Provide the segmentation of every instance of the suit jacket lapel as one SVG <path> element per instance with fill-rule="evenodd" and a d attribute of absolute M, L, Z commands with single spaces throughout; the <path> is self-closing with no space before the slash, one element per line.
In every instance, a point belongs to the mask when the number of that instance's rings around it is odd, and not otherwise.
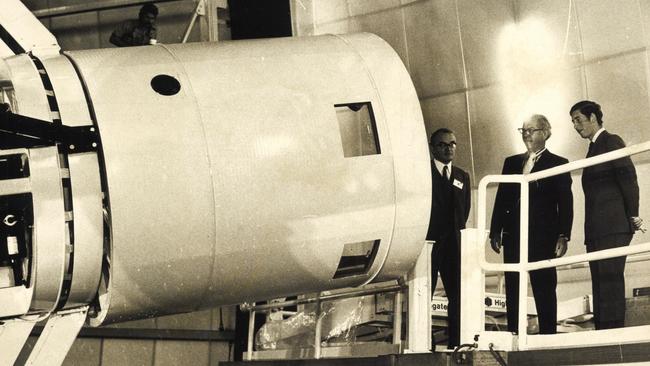
<path fill-rule="evenodd" d="M 432 175 L 433 199 L 439 202 L 441 201 L 441 195 L 443 194 L 442 189 L 444 182 L 444 180 L 437 168 L 434 162 L 432 161 L 431 163 Z"/>
<path fill-rule="evenodd" d="M 593 150 L 593 155 L 597 155 L 602 154 L 605 150 L 605 141 L 606 141 L 609 134 L 606 130 L 599 135 L 594 143 Z"/>
<path fill-rule="evenodd" d="M 606 130 L 602 132 L 601 132 L 593 143 L 593 146 L 590 142 L 590 147 L 587 154 L 587 158 L 595 156 L 600 154 L 606 150 L 602 147 L 604 147 L 606 139 L 609 134 Z"/>
<path fill-rule="evenodd" d="M 432 172 L 434 177 L 441 182 L 442 182 L 443 178 L 441 174 L 438 170 L 434 162 L 432 162 L 431 165 Z"/>
<path fill-rule="evenodd" d="M 524 166 L 527 160 L 527 153 L 525 153 L 517 155 L 517 159 L 515 168 L 513 172 L 510 174 L 522 174 L 523 172 Z"/>

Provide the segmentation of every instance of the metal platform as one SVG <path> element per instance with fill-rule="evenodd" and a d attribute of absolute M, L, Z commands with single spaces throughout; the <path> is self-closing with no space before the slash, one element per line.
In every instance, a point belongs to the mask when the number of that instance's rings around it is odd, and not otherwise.
<path fill-rule="evenodd" d="M 637 343 L 606 346 L 511 352 L 497 352 L 509 366 L 564 365 L 618 365 L 634 363 L 650 363 L 650 343 Z M 220 362 L 219 366 L 277 366 L 281 365 L 292 366 L 345 366 L 349 365 L 362 366 L 404 366 L 437 365 L 479 365 L 483 366 L 500 365 L 495 355 L 488 351 L 476 351 L 472 352 L 460 352 L 455 354 L 451 352 L 412 354 L 395 354 L 372 357 L 347 358 L 310 360 L 268 360 L 229 362 Z"/>
<path fill-rule="evenodd" d="M 580 365 L 627 364 L 641 362 L 645 364 L 650 363 L 650 343 L 636 343 L 634 344 L 624 344 L 607 346 L 589 347 L 585 347 L 566 349 L 543 350 L 512 352 L 506 353 L 508 365 Z"/>
<path fill-rule="evenodd" d="M 308 366 L 346 366 L 350 365 L 359 366 L 411 366 L 434 365 L 452 365 L 461 364 L 454 361 L 451 353 L 419 353 L 417 354 L 396 354 L 373 357 L 338 359 L 298 360 L 278 360 L 227 362 L 219 362 L 220 366 Z M 477 352 L 474 354 L 468 352 L 469 357 L 464 357 L 463 365 L 499 365 L 497 361 L 493 359 L 489 352 Z"/>

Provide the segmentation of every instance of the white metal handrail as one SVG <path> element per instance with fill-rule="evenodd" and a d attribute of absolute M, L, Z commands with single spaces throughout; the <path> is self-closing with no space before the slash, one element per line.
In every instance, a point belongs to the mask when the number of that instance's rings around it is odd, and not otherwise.
<path fill-rule="evenodd" d="M 597 251 L 598 252 L 588 253 L 533 262 L 521 263 L 499 263 L 487 262 L 483 269 L 487 271 L 499 272 L 503 271 L 510 272 L 515 272 L 523 269 L 530 271 L 590 261 L 598 260 L 647 252 L 650 252 L 650 242 L 648 243 L 638 244 L 628 247 L 620 247 Z"/>
<path fill-rule="evenodd" d="M 520 187 L 520 254 L 519 263 L 496 263 L 488 262 L 485 255 L 485 245 L 479 245 L 478 251 L 480 268 L 484 271 L 495 271 L 518 272 L 521 276 L 529 271 L 538 269 L 621 256 L 645 252 L 650 252 L 650 243 L 636 245 L 610 249 L 589 253 L 529 263 L 528 258 L 528 228 L 529 188 L 527 183 L 591 166 L 615 160 L 644 152 L 650 151 L 650 141 L 634 145 L 596 156 L 571 162 L 555 167 L 534 173 L 514 175 L 488 175 L 481 180 L 478 187 L 477 232 L 477 243 L 484 244 L 486 240 L 487 206 L 487 185 L 494 183 L 518 183 Z M 518 315 L 518 349 L 525 349 L 527 335 L 526 330 L 526 321 L 527 315 L 525 311 L 520 311 Z M 527 281 L 519 280 L 519 309 L 526 309 Z"/>
<path fill-rule="evenodd" d="M 632 263 L 645 262 L 650 262 L 650 252 L 645 254 L 633 254 L 628 256 L 626 262 L 628 264 Z M 563 265 L 559 265 L 557 268 L 558 271 L 563 271 L 567 270 L 580 269 L 588 268 L 588 264 L 583 262 L 580 263 Z"/>
<path fill-rule="evenodd" d="M 644 243 L 626 247 L 620 247 L 603 250 L 595 252 L 569 256 L 570 257 L 564 257 L 528 263 L 526 267 L 528 271 L 554 267 L 561 265 L 572 264 L 582 262 L 592 261 L 629 255 L 630 254 L 636 254 L 646 252 L 650 252 L 650 243 Z"/>

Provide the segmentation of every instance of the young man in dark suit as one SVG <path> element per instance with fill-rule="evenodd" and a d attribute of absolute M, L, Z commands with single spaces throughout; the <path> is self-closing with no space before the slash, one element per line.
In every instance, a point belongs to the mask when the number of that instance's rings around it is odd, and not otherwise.
<path fill-rule="evenodd" d="M 532 262 L 564 256 L 571 233 L 573 217 L 573 198 L 571 190 L 572 181 L 569 172 L 529 183 L 528 261 Z M 520 188 L 518 184 L 502 184 L 498 188 L 491 223 L 490 236 L 492 249 L 499 254 L 502 245 L 504 246 L 504 263 L 518 263 L 520 250 Z M 545 116 L 533 115 L 518 129 L 526 146 L 527 152 L 505 158 L 502 174 L 525 174 L 543 170 L 567 163 L 568 160 L 552 153 L 544 145 L 551 135 L 551 126 Z M 556 294 L 557 276 L 555 267 L 528 272 L 537 310 L 540 334 L 556 334 L 557 310 Z M 518 300 L 519 278 L 517 272 L 505 272 L 508 331 L 514 332 L 518 331 Z"/>
<path fill-rule="evenodd" d="M 582 174 L 582 185 L 585 197 L 585 245 L 588 252 L 630 245 L 635 230 L 641 230 L 642 220 L 639 216 L 639 190 L 635 168 L 630 158 L 626 157 L 617 160 L 585 168 Z M 625 290 L 624 273 L 626 256 L 590 262 L 592 285 L 595 329 L 603 329 L 623 327 L 625 316 Z M 582 138 L 591 140 L 587 158 L 625 147 L 623 140 L 617 135 L 611 134 L 603 128 L 602 112 L 600 105 L 592 101 L 580 101 L 569 110 L 574 128 Z"/>
<path fill-rule="evenodd" d="M 435 241 L 431 256 L 432 293 L 436 287 L 438 270 L 441 276 L 448 302 L 448 348 L 453 348 L 459 345 L 460 341 L 460 230 L 465 228 L 471 206 L 471 187 L 468 173 L 452 164 L 455 154 L 457 145 L 454 132 L 450 129 L 442 128 L 437 130 L 432 134 L 429 142 L 431 155 L 432 185 L 432 204 L 429 228 L 426 239 Z"/>

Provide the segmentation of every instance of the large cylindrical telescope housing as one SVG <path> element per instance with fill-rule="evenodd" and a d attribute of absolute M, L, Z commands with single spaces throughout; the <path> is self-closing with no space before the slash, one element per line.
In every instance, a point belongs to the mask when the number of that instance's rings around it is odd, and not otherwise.
<path fill-rule="evenodd" d="M 94 325 L 195 310 L 222 305 L 357 285 L 402 277 L 413 265 L 423 245 L 429 219 L 431 192 L 430 164 L 425 131 L 418 99 L 408 74 L 396 53 L 381 39 L 371 34 L 352 35 L 104 49 L 71 52 L 41 61 L 54 93 L 28 99 L 20 96 L 38 95 L 41 81 L 33 60 L 24 55 L 4 60 L 3 83 L 10 86 L 13 113 L 87 129 L 96 135 L 91 146 L 79 154 L 77 146 L 57 148 L 63 176 L 51 179 L 64 204 L 47 210 L 73 213 L 60 215 L 68 227 L 57 234 L 65 243 L 50 245 L 60 251 L 64 263 L 31 262 L 33 270 L 63 272 L 61 285 L 49 285 L 43 297 L 58 305 L 88 302 L 99 293 Z M 21 151 L 32 164 L 48 165 L 37 153 L 49 148 L 32 146 Z M 81 230 L 87 230 L 91 249 L 83 255 Z M 45 211 L 35 209 L 34 228 Z M 39 171 L 33 168 L 26 179 L 34 179 Z M 57 114 L 52 117 L 52 99 L 56 100 Z M 82 255 L 66 256 L 71 247 Z M 32 298 L 29 311 L 37 311 Z"/>

